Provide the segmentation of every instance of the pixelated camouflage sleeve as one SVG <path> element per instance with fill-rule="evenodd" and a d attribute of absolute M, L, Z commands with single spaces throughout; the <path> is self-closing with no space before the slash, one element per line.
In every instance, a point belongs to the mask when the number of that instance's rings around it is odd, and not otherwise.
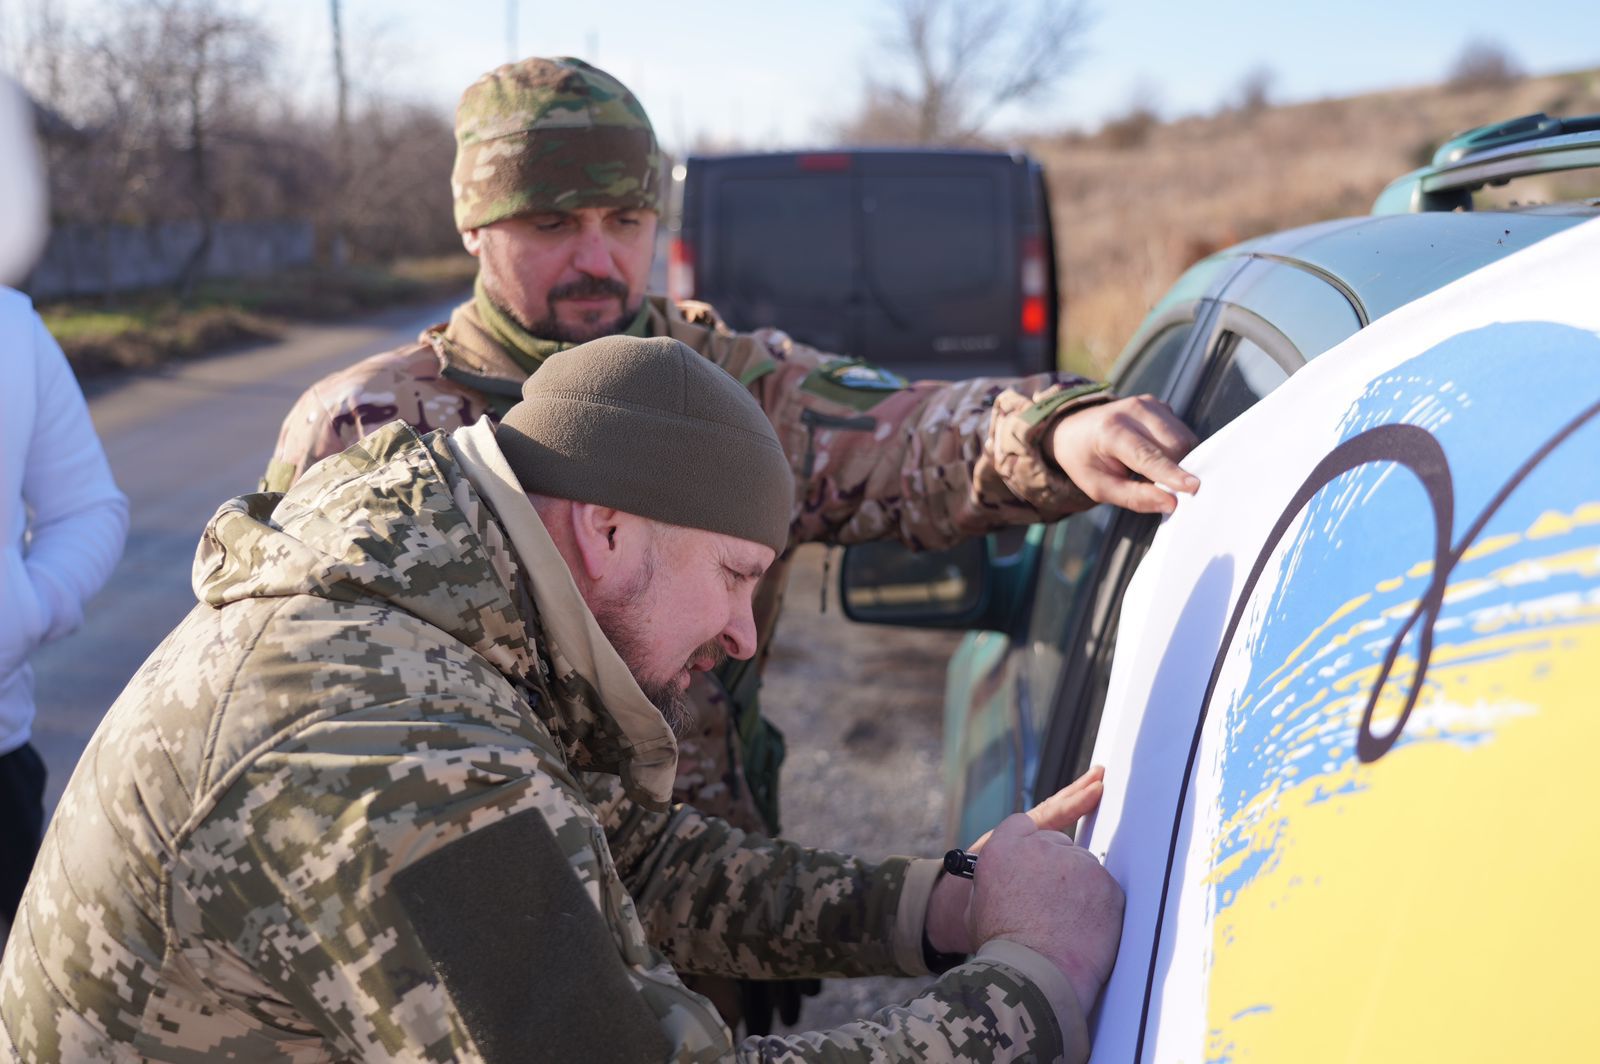
<path fill-rule="evenodd" d="M 593 772 L 582 777 L 587 794 L 599 811 L 616 864 L 652 942 L 681 971 L 762 978 L 926 974 L 920 955 L 922 921 L 932 883 L 933 862 L 894 858 L 877 863 L 746 833 L 684 804 L 664 813 L 651 812 L 626 798 L 614 777 Z"/>
<path fill-rule="evenodd" d="M 922 924 L 938 863 L 895 858 L 875 863 L 742 832 L 684 805 L 668 813 L 651 812 L 629 801 L 609 778 L 592 773 L 582 778 L 585 792 L 596 805 L 617 865 L 651 941 L 681 970 L 769 978 L 811 975 L 928 974 L 921 955 Z M 1065 978 L 1038 954 L 1012 943 L 988 943 L 977 956 L 941 976 L 916 997 L 830 1031 L 745 1039 L 739 1058 L 766 1061 L 1083 1060 L 1089 1048 L 1084 1020 Z"/>
<path fill-rule="evenodd" d="M 553 750 L 509 740 L 478 702 L 466 712 L 408 719 L 403 707 L 381 705 L 314 723 L 253 761 L 194 829 L 173 882 L 173 921 L 185 938 L 238 953 L 236 1000 L 246 1000 L 260 1022 L 330 1046 L 349 1059 L 487 1062 L 528 1059 L 871 1061 L 1058 1059 L 1067 1029 L 1047 980 L 1013 958 L 981 956 L 947 974 L 912 1002 L 831 1031 L 734 1043 L 707 1003 L 687 991 L 647 938 L 634 909 L 671 911 L 696 898 L 700 918 L 761 906 L 760 881 L 789 880 L 765 896 L 790 899 L 782 926 L 752 914 L 752 937 L 737 946 L 757 957 L 782 956 L 791 933 L 818 949 L 824 938 L 881 931 L 872 917 L 850 924 L 842 908 L 875 896 L 879 912 L 892 908 L 904 861 L 873 873 L 863 864 L 838 904 L 816 902 L 838 885 L 837 858 L 775 843 L 756 847 L 748 868 L 741 868 L 733 831 L 693 814 L 641 814 L 627 860 L 638 874 L 680 884 L 708 872 L 715 883 L 748 888 L 738 903 L 668 888 L 660 900 L 630 898 L 599 822 Z M 734 864 L 724 872 L 651 862 L 687 860 L 696 852 Z M 774 865 L 774 858 L 810 869 L 816 881 Z M 697 842 L 696 835 L 724 836 L 719 846 Z"/>
<path fill-rule="evenodd" d="M 690 326 L 711 331 L 696 346 L 749 386 L 776 427 L 797 479 L 797 502 L 793 539 L 844 544 L 894 537 L 917 549 L 937 549 L 1003 526 L 1059 518 L 1091 503 L 1043 451 L 1050 432 L 1061 416 L 1116 398 L 1101 384 L 1068 374 L 1051 373 L 1022 377 L 982 377 L 961 381 L 909 381 L 882 367 L 817 351 L 773 329 L 734 335 L 703 304 L 683 304 Z"/>

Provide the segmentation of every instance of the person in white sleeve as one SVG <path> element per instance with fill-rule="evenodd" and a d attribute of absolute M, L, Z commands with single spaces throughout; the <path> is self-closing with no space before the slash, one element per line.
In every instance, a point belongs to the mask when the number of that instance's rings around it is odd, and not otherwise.
<path fill-rule="evenodd" d="M 105 584 L 122 552 L 128 525 L 128 502 L 116 486 L 79 386 L 58 344 L 47 330 L 25 294 L 0 287 L 0 404 L 0 631 L 0 933 L 10 926 L 42 838 L 45 764 L 29 742 L 34 715 L 33 674 L 26 658 L 40 645 L 68 634 L 81 624 L 85 602 Z"/>

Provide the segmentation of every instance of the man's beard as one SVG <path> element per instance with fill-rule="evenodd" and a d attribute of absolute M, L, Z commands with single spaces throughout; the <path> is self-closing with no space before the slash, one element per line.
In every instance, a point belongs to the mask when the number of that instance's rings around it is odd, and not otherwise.
<path fill-rule="evenodd" d="M 547 315 L 539 321 L 529 322 L 518 317 L 519 323 L 532 335 L 541 339 L 567 343 L 579 343 L 623 332 L 638 314 L 640 306 L 627 307 L 629 293 L 626 285 L 613 278 L 587 277 L 551 289 L 547 297 Z M 562 299 L 615 297 L 624 308 L 622 315 L 608 321 L 585 322 L 579 325 L 563 325 L 557 320 L 556 303 Z"/>
<path fill-rule="evenodd" d="M 674 735 L 681 738 L 693 729 L 696 718 L 686 690 L 679 691 L 675 683 L 677 671 L 662 682 L 644 676 L 645 637 L 634 617 L 648 603 L 649 587 L 655 568 L 655 555 L 653 549 L 647 556 L 637 579 L 614 595 L 594 605 L 593 613 L 600 628 L 630 671 L 643 693 L 660 712 Z M 727 655 L 719 640 L 713 639 L 695 649 L 682 667 L 696 661 L 708 659 L 718 665 Z"/>

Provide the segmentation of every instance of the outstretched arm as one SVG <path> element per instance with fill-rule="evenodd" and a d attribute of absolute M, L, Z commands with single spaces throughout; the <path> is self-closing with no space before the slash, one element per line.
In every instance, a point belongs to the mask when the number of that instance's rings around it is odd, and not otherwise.
<path fill-rule="evenodd" d="M 701 345 L 730 372 L 747 382 L 776 427 L 797 477 L 795 540 L 852 543 L 892 536 L 917 549 L 935 549 L 1007 525 L 1053 520 L 1102 500 L 1150 512 L 1171 509 L 1171 495 L 1132 479 L 1140 476 L 1179 491 L 1193 491 L 1198 483 L 1175 466 L 1196 440 L 1164 404 L 1145 396 L 1119 400 L 1095 382 L 1066 373 L 911 383 L 884 369 L 817 351 L 770 329 L 742 336 L 722 328 Z"/>

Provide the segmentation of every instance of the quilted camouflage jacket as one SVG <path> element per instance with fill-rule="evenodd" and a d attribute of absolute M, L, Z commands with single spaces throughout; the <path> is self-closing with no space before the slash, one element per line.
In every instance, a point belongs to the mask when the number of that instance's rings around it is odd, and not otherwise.
<path fill-rule="evenodd" d="M 29 1063 L 62 1060 L 515 1061 L 1033 1059 L 1083 1055 L 1083 1026 L 1064 980 L 1032 950 L 995 942 L 905 1006 L 826 1033 L 733 1041 L 711 1006 L 680 983 L 677 970 L 749 975 L 916 973 L 934 863 L 897 857 L 876 864 L 744 834 L 685 806 L 668 807 L 676 754 L 672 735 L 604 639 L 484 425 L 421 439 L 398 423 L 319 467 L 285 496 L 258 494 L 227 502 L 208 525 L 194 565 L 198 605 L 141 668 L 92 741 L 60 805 L 0 971 L 0 1053 Z"/>

